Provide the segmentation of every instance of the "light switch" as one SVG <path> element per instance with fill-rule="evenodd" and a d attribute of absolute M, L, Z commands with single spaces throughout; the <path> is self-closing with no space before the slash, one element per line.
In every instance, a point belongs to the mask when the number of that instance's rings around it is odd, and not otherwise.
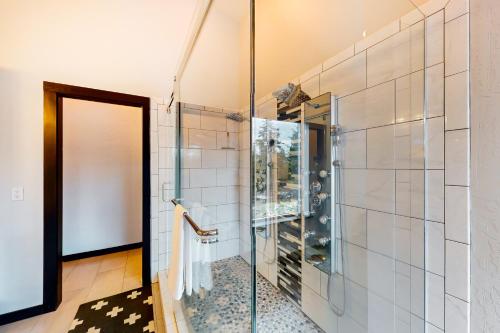
<path fill-rule="evenodd" d="M 24 200 L 24 188 L 22 187 L 13 187 L 11 191 L 11 200 L 14 201 L 20 201 Z"/>

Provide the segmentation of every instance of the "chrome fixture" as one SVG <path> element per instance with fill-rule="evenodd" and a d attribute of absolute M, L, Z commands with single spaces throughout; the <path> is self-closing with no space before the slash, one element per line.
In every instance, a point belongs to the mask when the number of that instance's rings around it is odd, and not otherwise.
<path fill-rule="evenodd" d="M 201 229 L 189 215 L 187 212 L 184 212 L 184 216 L 185 220 L 189 223 L 197 235 L 201 237 L 213 237 L 218 235 L 218 229 L 205 230 Z M 176 206 L 179 204 L 177 200 L 178 199 L 172 199 L 171 202 Z"/>
<path fill-rule="evenodd" d="M 320 182 L 316 180 L 312 182 L 310 186 L 311 190 L 311 192 L 316 193 L 320 192 L 322 188 L 322 186 Z"/>
<path fill-rule="evenodd" d="M 318 239 L 318 243 L 322 246 L 324 247 L 325 246 L 330 242 L 330 237 L 322 237 Z"/>
<path fill-rule="evenodd" d="M 312 230 L 308 230 L 304 232 L 304 239 L 307 239 L 311 237 L 316 235 L 316 231 Z"/>
<path fill-rule="evenodd" d="M 318 175 L 320 176 L 318 177 L 324 178 L 328 177 L 329 173 L 329 172 L 325 170 L 321 170 Z"/>
<path fill-rule="evenodd" d="M 226 118 L 237 122 L 242 122 L 247 119 L 240 113 L 235 112 L 231 112 L 226 114 Z"/>
<path fill-rule="evenodd" d="M 323 215 L 319 217 L 319 222 L 322 224 L 326 224 L 330 219 L 327 215 Z"/>

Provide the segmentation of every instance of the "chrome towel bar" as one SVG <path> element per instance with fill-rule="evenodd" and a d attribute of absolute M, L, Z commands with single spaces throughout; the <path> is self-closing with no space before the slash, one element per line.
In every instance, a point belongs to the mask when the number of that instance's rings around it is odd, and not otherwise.
<path fill-rule="evenodd" d="M 218 229 L 206 230 L 201 229 L 194 221 L 189 215 L 186 211 L 184 215 L 185 220 L 189 223 L 198 236 L 205 237 L 213 236 L 217 236 L 218 234 Z M 176 199 L 172 199 L 171 202 L 176 206 L 179 204 Z"/>

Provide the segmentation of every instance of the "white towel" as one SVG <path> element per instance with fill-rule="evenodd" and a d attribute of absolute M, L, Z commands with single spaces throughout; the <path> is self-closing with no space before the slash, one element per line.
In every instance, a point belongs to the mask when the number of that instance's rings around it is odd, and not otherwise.
<path fill-rule="evenodd" d="M 184 276 L 185 260 L 184 253 L 186 245 L 185 238 L 185 228 L 187 224 L 184 221 L 184 214 L 187 210 L 178 203 L 175 208 L 174 223 L 172 237 L 172 251 L 171 253 L 169 269 L 167 285 L 172 297 L 176 300 L 181 299 L 184 289 Z"/>

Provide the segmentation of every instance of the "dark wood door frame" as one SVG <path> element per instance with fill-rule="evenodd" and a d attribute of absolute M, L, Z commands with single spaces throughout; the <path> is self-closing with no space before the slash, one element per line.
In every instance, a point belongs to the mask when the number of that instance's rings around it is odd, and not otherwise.
<path fill-rule="evenodd" d="M 63 114 L 62 103 L 63 98 L 70 98 L 98 102 L 138 107 L 142 108 L 142 148 L 143 160 L 142 167 L 143 173 L 142 224 L 142 277 L 143 285 L 149 285 L 151 281 L 151 269 L 150 260 L 151 256 L 150 225 L 150 195 L 151 191 L 150 174 L 150 99 L 145 97 L 80 87 L 48 82 L 43 82 L 44 94 L 44 242 L 43 257 L 44 261 L 43 268 L 43 312 L 55 311 L 62 300 L 62 189 L 62 118 Z"/>

